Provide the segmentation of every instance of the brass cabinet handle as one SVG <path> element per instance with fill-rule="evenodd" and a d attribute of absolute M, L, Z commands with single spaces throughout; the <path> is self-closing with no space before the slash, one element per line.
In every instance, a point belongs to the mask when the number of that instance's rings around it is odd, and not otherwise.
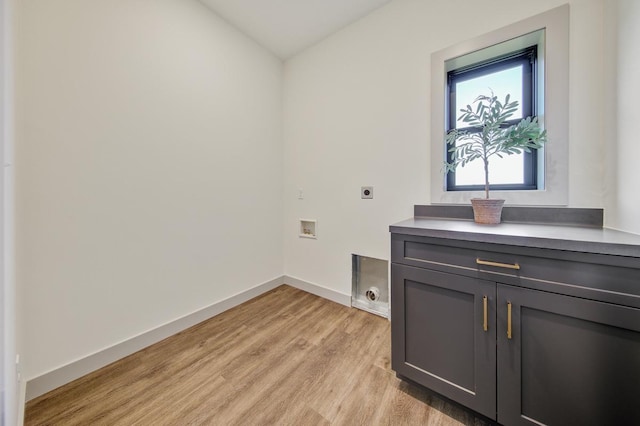
<path fill-rule="evenodd" d="M 518 270 L 520 269 L 520 265 L 518 263 L 512 264 L 501 263 L 489 261 L 482 260 L 478 257 L 475 262 L 479 265 L 483 265 L 497 267 L 511 269 Z"/>
<path fill-rule="evenodd" d="M 511 302 L 507 302 L 507 337 L 508 339 L 512 339 L 512 306 Z"/>
<path fill-rule="evenodd" d="M 485 332 L 488 331 L 488 300 L 487 296 L 483 296 L 483 329 Z"/>

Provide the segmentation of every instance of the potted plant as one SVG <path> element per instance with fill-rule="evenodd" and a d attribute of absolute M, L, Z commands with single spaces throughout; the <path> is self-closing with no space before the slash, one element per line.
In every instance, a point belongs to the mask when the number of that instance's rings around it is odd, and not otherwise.
<path fill-rule="evenodd" d="M 447 133 L 445 140 L 451 154 L 450 161 L 445 163 L 445 169 L 447 173 L 454 172 L 457 166 L 463 167 L 472 161 L 481 159 L 484 166 L 484 181 L 485 198 L 472 198 L 471 202 L 474 210 L 474 218 L 477 223 L 484 223 L 495 224 L 500 223 L 502 207 L 504 203 L 504 199 L 490 199 L 489 194 L 489 171 L 490 159 L 495 156 L 500 157 L 527 152 L 541 148 L 546 141 L 546 130 L 542 130 L 536 118 L 527 117 L 517 123 L 509 125 L 508 122 L 518 108 L 518 102 L 510 100 L 510 95 L 506 95 L 504 102 L 500 102 L 492 91 L 491 96 L 480 95 L 473 102 L 475 108 L 470 105 L 460 110 L 461 114 L 458 119 L 470 127 L 465 130 L 453 129 Z"/>

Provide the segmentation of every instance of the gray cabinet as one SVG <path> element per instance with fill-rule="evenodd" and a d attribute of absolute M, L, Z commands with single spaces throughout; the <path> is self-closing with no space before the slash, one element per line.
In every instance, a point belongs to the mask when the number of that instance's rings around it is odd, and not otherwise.
<path fill-rule="evenodd" d="M 392 234 L 392 298 L 391 302 L 392 350 L 392 367 L 400 377 L 414 381 L 505 425 L 534 424 L 567 425 L 640 424 L 640 406 L 637 402 L 640 391 L 640 264 L 637 259 L 522 247 L 397 234 Z"/>
<path fill-rule="evenodd" d="M 495 420 L 496 395 L 495 306 L 496 283 L 446 273 L 392 264 L 392 324 L 393 368 L 398 374 L 430 388 Z"/>
<path fill-rule="evenodd" d="M 606 425 L 640 424 L 640 405 L 638 399 L 640 392 L 640 309 L 504 285 L 497 285 L 498 338 L 497 342 L 498 382 L 498 421 L 510 425 L 540 424 L 561 425 Z M 507 336 L 509 304 L 511 308 L 511 339 Z"/>

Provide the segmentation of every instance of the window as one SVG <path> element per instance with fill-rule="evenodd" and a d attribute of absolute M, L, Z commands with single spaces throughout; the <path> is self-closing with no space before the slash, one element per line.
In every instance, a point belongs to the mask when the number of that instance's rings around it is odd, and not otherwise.
<path fill-rule="evenodd" d="M 430 202 L 434 204 L 468 204 L 470 199 L 483 195 L 469 165 L 464 166 L 465 175 L 458 171 L 455 183 L 447 182 L 447 175 L 443 166 L 448 155 L 443 136 L 452 125 L 450 109 L 452 103 L 449 91 L 451 76 L 455 86 L 454 101 L 459 104 L 470 104 L 475 98 L 476 92 L 468 98 L 463 92 L 477 84 L 487 93 L 490 88 L 503 99 L 506 92 L 514 94 L 513 86 L 500 87 L 496 80 L 503 84 L 518 72 L 518 56 L 535 46 L 535 61 L 531 62 L 531 98 L 526 94 L 529 89 L 521 89 L 523 103 L 523 115 L 535 115 L 546 131 L 548 141 L 542 150 L 538 150 L 536 159 L 508 159 L 518 162 L 517 166 L 504 164 L 505 176 L 499 176 L 494 162 L 491 168 L 492 197 L 505 199 L 507 204 L 561 206 L 568 204 L 569 90 L 569 29 L 570 5 L 564 5 L 548 11 L 431 53 L 431 106 L 429 114 L 431 122 L 430 155 Z M 527 66 L 524 60 L 521 71 L 523 81 L 529 79 L 525 75 Z"/>
<path fill-rule="evenodd" d="M 465 66 L 453 69 L 447 73 L 448 104 L 446 119 L 446 131 L 456 128 L 461 129 L 467 127 L 459 118 L 461 108 L 472 105 L 478 95 L 489 95 L 491 90 L 501 101 L 509 94 L 512 100 L 518 101 L 520 107 L 511 120 L 505 123 L 505 127 L 518 122 L 523 118 L 537 115 L 537 88 L 538 84 L 537 59 L 537 44 L 529 47 Z M 533 152 L 492 158 L 491 190 L 538 190 L 538 179 L 537 150 Z M 484 172 L 482 163 L 479 159 L 462 167 L 458 167 L 455 172 L 447 173 L 446 191 L 471 191 L 484 189 Z M 481 129 L 466 128 L 471 132 L 480 132 Z M 451 153 L 447 151 L 447 161 L 451 161 Z"/>

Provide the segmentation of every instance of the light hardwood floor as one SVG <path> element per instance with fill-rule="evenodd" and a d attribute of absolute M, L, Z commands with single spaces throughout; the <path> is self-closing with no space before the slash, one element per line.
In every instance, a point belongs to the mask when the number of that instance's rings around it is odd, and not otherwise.
<path fill-rule="evenodd" d="M 359 310 L 345 307 L 285 285 L 29 402 L 26 408 L 25 425 L 334 425 L 485 425 L 484 421 L 464 410 L 440 399 L 416 386 L 400 381 L 390 369 L 390 328 L 387 320 Z"/>

